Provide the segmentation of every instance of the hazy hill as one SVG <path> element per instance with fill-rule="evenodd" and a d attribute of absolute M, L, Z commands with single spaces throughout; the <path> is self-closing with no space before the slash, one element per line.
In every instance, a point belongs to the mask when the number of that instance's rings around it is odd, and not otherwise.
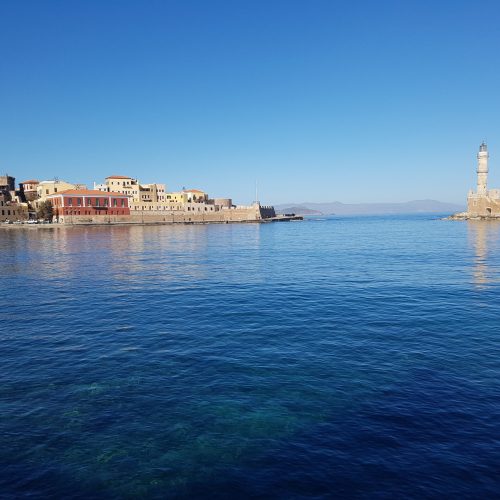
<path fill-rule="evenodd" d="M 301 215 L 323 215 L 323 212 L 316 210 L 307 208 L 303 205 L 298 205 L 290 206 L 280 205 L 275 207 L 276 211 L 281 214 L 289 213 L 293 213 Z"/>
<path fill-rule="evenodd" d="M 453 213 L 462 211 L 466 208 L 460 205 L 442 202 L 434 200 L 417 200 L 413 201 L 400 203 L 375 203 L 347 204 L 339 202 L 319 203 L 312 203 L 308 202 L 297 204 L 283 204 L 274 206 L 278 213 L 294 213 L 304 215 L 329 215 L 333 214 L 340 215 L 373 215 L 396 214 L 427 213 Z"/>

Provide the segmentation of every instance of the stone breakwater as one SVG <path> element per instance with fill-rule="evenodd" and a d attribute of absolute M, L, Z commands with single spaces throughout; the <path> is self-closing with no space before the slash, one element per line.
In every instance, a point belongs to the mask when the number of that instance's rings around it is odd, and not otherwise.
<path fill-rule="evenodd" d="M 209 223 L 244 222 L 259 222 L 276 217 L 274 208 L 270 206 L 262 206 L 258 203 L 251 206 L 245 206 L 226 208 L 217 207 L 217 210 L 207 210 L 207 207 L 202 206 L 198 206 L 196 210 L 168 210 L 164 211 L 156 210 L 132 210 L 130 214 L 116 215 L 107 212 L 91 215 L 78 215 L 70 213 L 55 218 L 55 222 L 72 225 L 83 224 L 134 224 L 157 223 Z"/>
<path fill-rule="evenodd" d="M 250 217 L 243 211 L 239 212 L 235 209 L 229 214 L 224 211 L 208 214 L 193 214 L 189 215 L 183 214 L 151 215 L 109 216 L 104 216 L 86 217 L 82 216 L 66 217 L 64 222 L 33 224 L 24 223 L 20 224 L 12 224 L 0 223 L 0 228 L 9 229 L 45 229 L 59 227 L 82 226 L 86 225 L 99 226 L 122 225 L 135 225 L 139 226 L 156 225 L 191 224 L 213 224 L 246 223 L 266 223 L 275 222 L 298 221 L 304 220 L 302 216 L 290 215 L 281 215 L 266 217 L 260 217 L 256 216 Z"/>
<path fill-rule="evenodd" d="M 453 220 L 457 221 L 472 220 L 481 220 L 490 221 L 495 220 L 500 221 L 500 215 L 483 215 L 471 214 L 467 212 L 463 212 L 461 213 L 457 213 L 443 219 L 444 220 Z"/>

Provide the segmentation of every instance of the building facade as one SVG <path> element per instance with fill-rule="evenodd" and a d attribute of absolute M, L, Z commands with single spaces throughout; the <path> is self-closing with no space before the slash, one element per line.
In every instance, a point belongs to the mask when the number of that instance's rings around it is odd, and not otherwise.
<path fill-rule="evenodd" d="M 0 191 L 4 192 L 5 191 L 15 191 L 15 178 L 6 174 L 1 176 L 0 177 Z"/>
<path fill-rule="evenodd" d="M 15 190 L 15 178 L 6 174 L 4 176 L 0 176 L 0 221 L 22 221 L 28 219 L 29 216 L 28 205 L 23 198 L 21 192 Z"/>
<path fill-rule="evenodd" d="M 185 202 L 191 202 L 206 203 L 208 200 L 208 194 L 203 191 L 196 189 L 192 189 L 186 190 L 185 188 L 182 192 L 185 198 Z"/>
<path fill-rule="evenodd" d="M 20 183 L 20 189 L 24 196 L 26 201 L 30 202 L 34 201 L 38 198 L 38 194 L 37 189 L 40 181 L 34 180 L 27 180 Z"/>
<path fill-rule="evenodd" d="M 69 190 L 81 189 L 85 189 L 87 186 L 80 184 L 74 184 L 61 180 L 56 179 L 52 180 L 44 181 L 40 182 L 37 187 L 37 199 L 43 200 L 53 194 L 58 193 Z"/>
<path fill-rule="evenodd" d="M 54 213 L 53 217 L 55 222 L 66 223 L 71 223 L 73 218 L 79 220 L 83 220 L 88 219 L 95 222 L 101 220 L 105 222 L 117 216 L 124 217 L 130 216 L 129 200 L 128 196 L 121 193 L 110 192 L 106 193 L 98 190 L 70 190 L 72 189 L 50 195 L 46 198 L 51 201 Z"/>
<path fill-rule="evenodd" d="M 0 221 L 4 222 L 4 221 L 8 220 L 13 222 L 19 220 L 23 221 L 28 219 L 29 214 L 28 210 L 28 206 L 26 203 L 22 203 L 15 200 L 12 200 L 10 194 L 0 192 Z"/>
<path fill-rule="evenodd" d="M 114 175 L 106 178 L 104 183 L 100 184 L 94 184 L 94 189 L 106 192 L 117 192 L 128 195 L 132 201 L 139 203 L 140 202 L 156 203 L 165 201 L 166 188 L 165 184 L 140 184 L 138 180 L 127 176 Z"/>

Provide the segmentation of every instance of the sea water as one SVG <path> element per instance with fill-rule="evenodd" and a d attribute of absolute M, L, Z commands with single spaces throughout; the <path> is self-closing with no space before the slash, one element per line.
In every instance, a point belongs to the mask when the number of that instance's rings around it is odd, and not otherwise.
<path fill-rule="evenodd" d="M 500 223 L 444 221 L 433 215 L 386 217 L 309 218 L 305 222 L 184 226 L 61 227 L 0 229 L 1 286 L 0 319 L 0 497 L 5 498 L 31 497 L 132 498 L 362 498 L 441 497 L 489 498 L 500 495 Z"/>

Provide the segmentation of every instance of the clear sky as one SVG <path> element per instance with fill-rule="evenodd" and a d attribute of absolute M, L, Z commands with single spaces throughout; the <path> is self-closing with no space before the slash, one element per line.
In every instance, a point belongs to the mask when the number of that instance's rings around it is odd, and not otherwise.
<path fill-rule="evenodd" d="M 0 171 L 15 175 L 17 180 L 58 178 L 90 184 L 112 174 L 132 175 L 144 182 L 165 182 L 171 191 L 185 187 L 201 188 L 216 196 L 232 196 L 238 203 L 252 202 L 257 178 L 261 202 L 341 201 L 346 202 L 404 201 L 429 198 L 462 203 L 475 181 L 475 155 L 482 138 L 489 140 L 491 184 L 500 187 L 500 1 L 372 0 L 367 1 L 303 0 L 158 0 L 0 0 Z"/>

